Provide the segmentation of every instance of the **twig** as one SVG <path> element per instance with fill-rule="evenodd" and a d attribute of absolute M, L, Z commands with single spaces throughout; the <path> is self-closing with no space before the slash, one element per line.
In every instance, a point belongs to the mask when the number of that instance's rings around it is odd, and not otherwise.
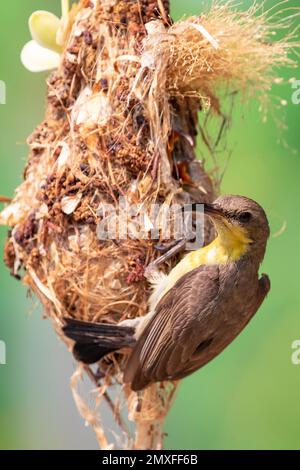
<path fill-rule="evenodd" d="M 116 411 L 113 401 L 107 391 L 103 392 L 103 396 L 107 403 L 111 411 L 116 422 L 122 431 L 128 436 L 130 436 L 130 432 L 126 425 L 122 419 L 120 413 Z M 97 388 L 100 388 L 99 381 L 99 379 L 89 366 L 84 366 L 84 368 L 91 381 L 94 383 Z"/>
<path fill-rule="evenodd" d="M 11 198 L 4 196 L 0 196 L 0 203 L 10 203 L 12 202 L 12 198 Z"/>

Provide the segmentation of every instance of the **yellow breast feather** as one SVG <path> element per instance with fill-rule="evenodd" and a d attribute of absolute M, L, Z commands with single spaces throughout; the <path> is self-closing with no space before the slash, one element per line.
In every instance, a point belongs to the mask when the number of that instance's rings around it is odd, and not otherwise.
<path fill-rule="evenodd" d="M 244 230 L 240 227 L 227 223 L 222 222 L 222 226 L 218 226 L 218 235 L 215 240 L 208 245 L 197 250 L 191 252 L 184 257 L 171 271 L 168 276 L 162 275 L 154 280 L 153 285 L 153 292 L 150 299 L 150 309 L 154 310 L 156 306 L 161 299 L 176 283 L 180 278 L 189 272 L 203 265 L 211 265 L 216 264 L 223 265 L 229 262 L 237 260 L 248 251 L 248 247 L 251 242 Z"/>

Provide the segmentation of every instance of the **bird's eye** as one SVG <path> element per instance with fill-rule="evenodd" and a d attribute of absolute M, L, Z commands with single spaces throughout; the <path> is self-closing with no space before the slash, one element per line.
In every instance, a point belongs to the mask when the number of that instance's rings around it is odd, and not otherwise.
<path fill-rule="evenodd" d="M 249 222 L 252 217 L 252 214 L 249 212 L 241 212 L 238 216 L 238 220 L 243 223 L 245 223 Z"/>

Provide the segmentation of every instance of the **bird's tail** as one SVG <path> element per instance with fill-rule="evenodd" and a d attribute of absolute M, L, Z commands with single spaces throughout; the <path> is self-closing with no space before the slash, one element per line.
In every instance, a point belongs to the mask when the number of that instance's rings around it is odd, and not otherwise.
<path fill-rule="evenodd" d="M 92 364 L 97 362 L 106 355 L 126 347 L 133 347 L 135 343 L 134 337 L 135 329 L 127 326 L 122 326 L 100 323 L 92 323 L 68 318 L 64 318 L 64 322 L 63 331 L 66 336 L 74 341 L 73 354 L 77 360 L 86 364 Z"/>

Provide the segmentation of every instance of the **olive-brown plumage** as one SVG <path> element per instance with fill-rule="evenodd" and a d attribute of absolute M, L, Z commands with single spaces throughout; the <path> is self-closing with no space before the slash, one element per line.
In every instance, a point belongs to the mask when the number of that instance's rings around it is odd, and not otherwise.
<path fill-rule="evenodd" d="M 76 341 L 75 356 L 84 362 L 94 362 L 107 353 L 126 346 L 133 348 L 124 370 L 124 381 L 130 383 L 133 390 L 139 390 L 156 381 L 177 380 L 187 376 L 207 363 L 219 354 L 245 327 L 259 308 L 270 288 L 270 283 L 266 274 L 259 278 L 258 271 L 264 255 L 269 234 L 268 222 L 264 211 L 255 201 L 239 196 L 222 196 L 216 200 L 214 204 L 206 207 L 206 212 L 214 222 L 218 234 L 214 242 L 201 253 L 195 253 L 195 260 L 201 260 L 201 265 L 183 274 L 162 296 L 142 324 L 132 329 L 129 322 L 123 325 L 117 326 L 103 325 L 85 324 L 85 329 L 66 320 L 65 334 Z M 186 262 L 182 260 L 182 269 L 186 271 Z M 87 354 L 91 349 L 92 355 Z M 173 279 L 170 272 L 169 279 Z"/>

